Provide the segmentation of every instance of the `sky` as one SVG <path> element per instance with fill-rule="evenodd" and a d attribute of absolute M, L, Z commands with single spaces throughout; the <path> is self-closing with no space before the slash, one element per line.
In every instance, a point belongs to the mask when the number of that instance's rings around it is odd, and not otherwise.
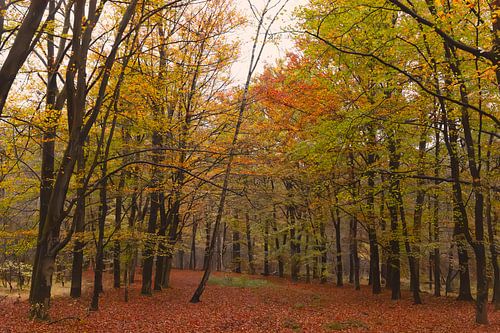
<path fill-rule="evenodd" d="M 234 0 L 238 9 L 249 18 L 249 24 L 239 30 L 235 35 L 241 42 L 241 53 L 238 61 L 232 67 L 232 74 L 236 84 L 243 84 L 247 76 L 251 53 L 252 39 L 255 34 L 256 26 L 256 20 L 253 16 L 249 5 L 248 0 Z M 274 64 L 276 60 L 285 56 L 287 51 L 293 49 L 293 41 L 287 33 L 279 33 L 280 39 L 278 43 L 266 43 L 262 57 L 257 67 L 254 77 L 263 71 L 266 64 Z M 281 18 L 275 21 L 271 30 L 274 34 L 282 31 L 294 23 L 293 14 L 294 9 L 298 6 L 307 4 L 307 0 L 288 0 L 285 6 Z M 264 7 L 266 0 L 250 0 L 259 10 Z M 280 0 L 271 0 L 273 4 Z M 281 0 L 281 4 L 287 0 Z"/>

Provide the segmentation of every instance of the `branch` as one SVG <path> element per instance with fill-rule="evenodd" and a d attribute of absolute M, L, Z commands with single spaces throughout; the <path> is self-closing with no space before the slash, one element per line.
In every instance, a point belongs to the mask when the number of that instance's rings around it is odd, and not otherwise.
<path fill-rule="evenodd" d="M 308 31 L 302 32 L 317 39 L 321 41 L 333 49 L 337 51 L 342 53 L 364 57 L 369 57 L 374 59 L 385 66 L 390 68 L 402 74 L 418 85 L 423 91 L 429 94 L 434 97 L 443 99 L 466 108 L 469 108 L 477 112 L 494 121 L 497 126 L 500 126 L 500 120 L 493 115 L 473 105 L 461 102 L 461 101 L 445 96 L 431 90 L 424 85 L 419 79 L 408 72 L 388 62 L 376 55 L 372 53 L 367 53 L 348 50 L 341 48 L 335 45 L 331 42 L 325 39 L 319 35 L 319 32 L 313 33 Z M 500 137 L 500 135 L 496 135 L 494 136 Z"/>
<path fill-rule="evenodd" d="M 389 0 L 392 4 L 396 6 L 403 12 L 409 15 L 422 24 L 427 26 L 431 28 L 449 44 L 455 47 L 473 55 L 479 58 L 483 58 L 491 61 L 494 65 L 498 65 L 499 61 L 499 55 L 492 51 L 487 51 L 475 48 L 465 44 L 455 39 L 439 28 L 438 28 L 436 24 L 430 21 L 418 14 L 413 10 L 406 6 L 398 0 Z"/>

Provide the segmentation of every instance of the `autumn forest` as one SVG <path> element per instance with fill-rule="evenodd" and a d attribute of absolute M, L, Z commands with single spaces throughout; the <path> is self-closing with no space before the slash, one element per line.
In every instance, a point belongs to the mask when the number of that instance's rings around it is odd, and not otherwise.
<path fill-rule="evenodd" d="M 0 0 L 0 332 L 500 332 L 500 117 L 500 4 L 499 0 L 124 0 Z"/>

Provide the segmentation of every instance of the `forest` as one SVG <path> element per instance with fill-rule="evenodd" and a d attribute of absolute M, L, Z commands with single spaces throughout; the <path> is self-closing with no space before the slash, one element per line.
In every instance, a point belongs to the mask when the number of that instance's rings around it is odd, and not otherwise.
<path fill-rule="evenodd" d="M 0 332 L 19 332 L 500 332 L 500 131 L 500 0 L 215 0 L 0 0 Z M 277 56 L 268 56 L 277 48 L 286 49 Z"/>

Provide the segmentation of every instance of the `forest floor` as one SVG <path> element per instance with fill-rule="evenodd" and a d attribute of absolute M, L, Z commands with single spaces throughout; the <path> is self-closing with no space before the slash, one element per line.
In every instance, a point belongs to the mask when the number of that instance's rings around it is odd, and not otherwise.
<path fill-rule="evenodd" d="M 330 283 L 323 285 L 315 283 L 295 283 L 274 277 L 266 278 L 226 273 L 215 273 L 199 304 L 190 304 L 189 300 L 201 277 L 201 272 L 174 270 L 172 274 L 171 287 L 150 297 L 140 295 L 140 282 L 133 284 L 130 289 L 128 302 L 124 302 L 124 289 L 111 289 L 111 275 L 106 274 L 105 291 L 100 300 L 100 311 L 88 312 L 91 289 L 91 272 L 87 272 L 84 296 L 76 301 L 65 295 L 54 296 L 50 312 L 52 321 L 46 322 L 30 321 L 27 317 L 29 306 L 25 296 L 0 297 L 0 332 L 170 332 L 333 332 L 337 331 L 348 332 L 500 332 L 500 312 L 494 312 L 490 304 L 489 313 L 490 326 L 481 326 L 474 324 L 474 305 L 469 302 L 460 302 L 448 297 L 436 298 L 423 292 L 423 305 L 412 305 L 410 292 L 403 292 L 403 300 L 391 302 L 389 290 L 379 295 L 372 295 L 369 286 L 362 286 L 361 291 L 355 291 L 349 284 L 339 289 Z"/>

